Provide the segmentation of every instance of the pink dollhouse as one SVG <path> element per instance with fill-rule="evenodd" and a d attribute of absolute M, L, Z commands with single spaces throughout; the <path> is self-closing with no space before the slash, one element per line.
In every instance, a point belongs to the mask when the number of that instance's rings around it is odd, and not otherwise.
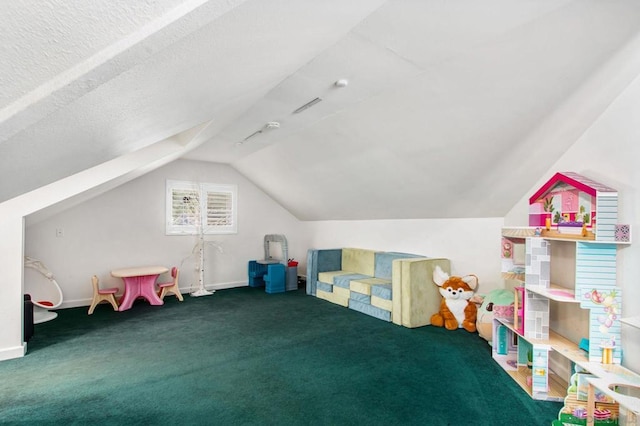
<path fill-rule="evenodd" d="M 560 234 L 581 235 L 586 239 L 602 241 L 616 241 L 616 230 L 618 199 L 618 194 L 616 190 L 573 172 L 558 172 L 537 191 L 529 200 L 529 225 L 542 228 L 548 231 L 552 230 Z"/>

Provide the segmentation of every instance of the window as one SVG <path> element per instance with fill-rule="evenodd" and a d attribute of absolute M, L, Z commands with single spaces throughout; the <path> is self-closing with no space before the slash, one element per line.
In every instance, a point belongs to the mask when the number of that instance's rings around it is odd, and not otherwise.
<path fill-rule="evenodd" d="M 237 187 L 233 185 L 214 184 L 167 180 L 166 187 L 166 212 L 167 216 L 166 235 L 197 235 L 201 232 L 205 234 L 224 234 L 237 232 Z"/>

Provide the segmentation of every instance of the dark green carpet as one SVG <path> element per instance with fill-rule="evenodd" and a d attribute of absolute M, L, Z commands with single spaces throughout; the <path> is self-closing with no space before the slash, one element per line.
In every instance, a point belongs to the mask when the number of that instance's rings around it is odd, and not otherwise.
<path fill-rule="evenodd" d="M 194 298 L 187 296 L 182 304 L 170 296 L 164 306 L 154 307 L 139 300 L 130 311 L 117 313 L 107 305 L 99 305 L 93 316 L 86 316 L 86 308 L 62 309 L 57 320 L 38 325 L 24 358 L 0 362 L 0 424 L 103 424 L 313 425 L 550 425 L 562 404 L 533 401 L 491 358 L 489 345 L 477 335 L 428 326 L 416 329 L 403 328 L 304 294 L 304 290 L 270 295 L 261 289 L 241 288 L 215 292 L 213 296 Z"/>

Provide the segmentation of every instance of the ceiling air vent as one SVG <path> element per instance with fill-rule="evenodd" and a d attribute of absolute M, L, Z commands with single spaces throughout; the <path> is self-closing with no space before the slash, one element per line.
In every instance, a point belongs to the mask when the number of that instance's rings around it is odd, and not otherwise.
<path fill-rule="evenodd" d="M 294 109 L 293 114 L 299 113 L 313 106 L 323 100 L 317 96 L 316 98 L 301 106 L 295 110 Z"/>
<path fill-rule="evenodd" d="M 260 130 L 256 131 L 248 136 L 244 138 L 243 142 L 244 142 L 253 137 L 263 132 L 261 131 L 263 130 Z"/>

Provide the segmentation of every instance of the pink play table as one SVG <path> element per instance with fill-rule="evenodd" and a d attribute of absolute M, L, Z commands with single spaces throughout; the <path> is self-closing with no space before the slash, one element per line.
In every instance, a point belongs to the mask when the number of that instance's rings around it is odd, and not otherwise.
<path fill-rule="evenodd" d="M 163 273 L 168 272 L 168 268 L 161 266 L 146 266 L 144 267 L 137 267 L 118 269 L 111 271 L 111 275 L 114 277 L 122 278 L 124 282 L 124 293 L 120 301 L 119 311 L 124 311 L 131 308 L 135 300 L 139 297 L 143 297 L 152 305 L 163 305 L 163 300 L 159 298 L 155 289 L 155 284 L 159 275 Z"/>

